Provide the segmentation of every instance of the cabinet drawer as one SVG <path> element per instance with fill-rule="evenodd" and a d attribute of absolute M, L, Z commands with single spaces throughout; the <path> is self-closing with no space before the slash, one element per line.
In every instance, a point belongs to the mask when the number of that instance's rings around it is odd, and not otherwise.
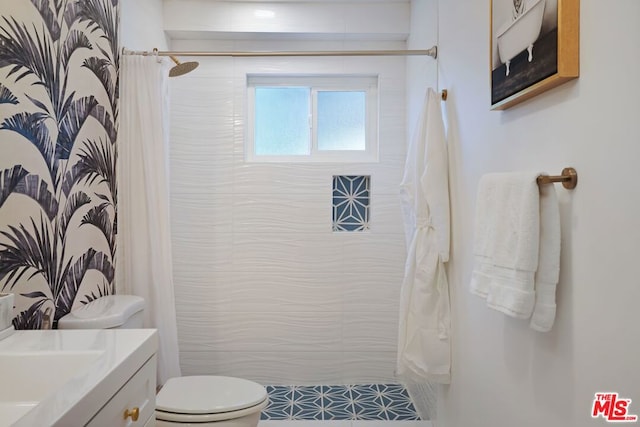
<path fill-rule="evenodd" d="M 155 355 L 143 365 L 143 366 L 107 403 L 90 421 L 86 426 L 93 427 L 142 427 L 154 415 L 155 407 L 156 365 L 156 357 Z M 124 415 L 127 410 L 131 411 L 138 407 L 139 413 L 138 420 L 134 422 L 131 417 L 125 418 Z"/>

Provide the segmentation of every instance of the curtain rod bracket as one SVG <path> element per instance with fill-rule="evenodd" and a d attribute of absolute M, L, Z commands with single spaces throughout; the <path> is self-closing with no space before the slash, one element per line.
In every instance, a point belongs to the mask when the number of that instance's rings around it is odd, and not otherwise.
<path fill-rule="evenodd" d="M 438 49 L 437 45 L 434 45 L 434 46 L 427 50 L 428 51 L 428 55 L 436 59 L 438 58 Z"/>

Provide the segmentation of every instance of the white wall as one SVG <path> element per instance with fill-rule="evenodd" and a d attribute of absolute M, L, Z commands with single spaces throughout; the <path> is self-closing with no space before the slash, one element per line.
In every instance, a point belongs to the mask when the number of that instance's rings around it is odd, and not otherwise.
<path fill-rule="evenodd" d="M 121 12 L 121 42 L 123 46 L 130 50 L 142 50 L 149 51 L 155 48 L 162 50 L 166 50 L 168 41 L 163 29 L 163 18 L 164 12 L 162 0 L 121 0 L 120 4 Z"/>
<path fill-rule="evenodd" d="M 410 11 L 410 1 L 387 0 L 369 1 L 365 0 L 337 1 L 318 1 L 296 0 L 283 2 L 273 1 L 239 1 L 181 0 L 164 0 L 165 14 L 164 28 L 172 38 L 199 39 L 261 39 L 277 37 L 287 37 L 291 39 L 310 39 L 327 38 L 335 40 L 347 39 L 351 40 L 368 39 L 404 41 L 408 34 Z"/>
<path fill-rule="evenodd" d="M 426 90 L 430 87 L 438 92 L 438 78 L 437 69 L 438 61 L 433 58 L 424 56 L 407 56 L 407 123 L 408 137 L 410 138 L 415 127 L 425 99 Z M 438 45 L 438 0 L 413 0 L 411 4 L 411 17 L 410 34 L 407 40 L 407 49 L 427 49 Z"/>
<path fill-rule="evenodd" d="M 640 250 L 640 192 L 636 175 L 640 153 L 640 89 L 638 52 L 640 4 L 637 0 L 600 1 L 586 0 L 581 1 L 581 78 L 503 112 L 489 112 L 489 2 L 439 1 L 440 86 L 449 88 L 448 112 L 453 224 L 453 253 L 449 268 L 453 315 L 453 373 L 451 386 L 442 389 L 438 425 L 449 427 L 486 426 L 496 427 L 573 426 L 605 425 L 604 419 L 591 420 L 590 411 L 595 392 L 615 391 L 632 400 L 631 411 L 640 415 L 640 341 L 638 337 L 640 289 L 636 267 Z M 558 309 L 556 324 L 549 334 L 530 331 L 527 322 L 515 320 L 488 309 L 483 301 L 467 291 L 472 269 L 473 216 L 476 190 L 480 176 L 486 172 L 536 169 L 558 174 L 564 166 L 574 166 L 579 174 L 579 186 L 572 192 L 556 186 L 560 198 L 563 233 L 561 275 L 557 293 Z"/>
<path fill-rule="evenodd" d="M 403 229 L 397 187 L 401 177 L 405 153 L 405 60 L 397 57 L 373 58 L 322 57 L 318 58 L 202 58 L 202 67 L 188 75 L 172 81 L 172 207 L 174 268 L 182 368 L 184 374 L 214 374 L 235 375 L 271 384 L 392 382 L 395 359 L 399 290 L 405 258 Z M 380 163 L 371 164 L 246 164 L 243 157 L 245 87 L 246 73 L 379 73 L 380 93 Z M 360 233 L 332 233 L 331 228 L 331 187 L 333 174 L 371 174 L 371 232 Z M 209 42 L 174 41 L 172 49 L 309 50 L 404 48 L 403 42 L 292 42 L 278 41 Z"/>

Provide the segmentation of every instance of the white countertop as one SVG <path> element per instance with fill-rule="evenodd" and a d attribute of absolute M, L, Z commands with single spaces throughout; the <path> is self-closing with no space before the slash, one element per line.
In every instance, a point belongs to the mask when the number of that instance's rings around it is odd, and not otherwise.
<path fill-rule="evenodd" d="M 17 391 L 19 386 L 29 387 L 30 376 L 34 376 L 35 384 L 43 381 L 42 375 L 51 375 L 51 381 L 55 381 L 55 362 L 48 363 L 46 358 L 48 354 L 64 357 L 66 351 L 71 358 L 80 351 L 84 359 L 68 380 L 42 398 L 37 405 L 14 410 L 5 410 L 4 416 L 0 416 L 0 426 L 29 427 L 64 426 L 64 427 L 84 425 L 157 350 L 157 334 L 155 329 L 108 329 L 106 330 L 55 330 L 17 331 L 9 337 L 0 340 L 0 392 L 12 394 L 13 387 Z M 15 369 L 11 369 L 10 359 L 23 358 L 24 354 L 35 355 L 33 370 L 25 379 L 17 379 Z M 2 363 L 4 356 L 6 364 Z M 0 401 L 0 413 L 2 409 Z"/>

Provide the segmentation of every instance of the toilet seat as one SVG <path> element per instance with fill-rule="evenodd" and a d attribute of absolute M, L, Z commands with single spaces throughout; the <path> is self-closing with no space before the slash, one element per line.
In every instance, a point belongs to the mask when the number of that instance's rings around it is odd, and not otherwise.
<path fill-rule="evenodd" d="M 177 423 L 193 424 L 211 422 L 231 420 L 243 417 L 262 410 L 266 407 L 268 402 L 266 398 L 260 405 L 242 410 L 215 414 L 186 414 L 166 412 L 156 409 L 155 417 L 157 421 L 163 421 Z"/>
<path fill-rule="evenodd" d="M 268 401 L 266 389 L 259 384 L 245 379 L 220 376 L 189 376 L 169 379 L 156 396 L 156 420 L 184 423 L 193 423 L 229 420 L 242 417 L 261 410 L 267 405 Z"/>

